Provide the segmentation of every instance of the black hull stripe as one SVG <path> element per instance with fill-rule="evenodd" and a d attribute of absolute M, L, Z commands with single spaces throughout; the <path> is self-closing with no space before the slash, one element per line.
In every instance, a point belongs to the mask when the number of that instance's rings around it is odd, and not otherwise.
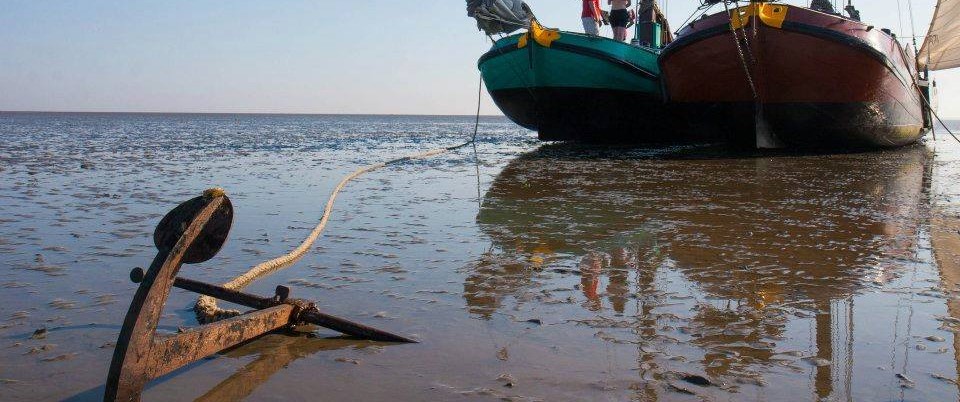
<path fill-rule="evenodd" d="M 486 62 L 494 58 L 505 55 L 512 52 L 519 50 L 517 43 L 505 46 L 501 47 L 496 47 L 487 52 L 480 57 L 478 61 L 478 65 L 484 64 Z"/>
<path fill-rule="evenodd" d="M 572 53 L 603 60 L 639 74 L 650 80 L 655 81 L 659 80 L 659 75 L 649 71 L 640 66 L 618 57 L 594 49 L 557 42 L 554 42 L 551 48 Z"/>
<path fill-rule="evenodd" d="M 555 41 L 549 49 L 568 52 L 602 60 L 625 69 L 633 73 L 639 74 L 652 81 L 659 81 L 659 74 L 654 73 L 640 66 L 623 59 L 604 52 L 580 46 L 556 42 Z M 477 65 L 481 65 L 494 58 L 508 54 L 515 51 L 522 50 L 515 44 L 492 49 L 480 57 Z"/>

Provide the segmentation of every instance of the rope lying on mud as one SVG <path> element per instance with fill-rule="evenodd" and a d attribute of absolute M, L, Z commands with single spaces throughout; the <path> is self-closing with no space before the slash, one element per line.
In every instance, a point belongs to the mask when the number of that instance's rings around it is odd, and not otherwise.
<path fill-rule="evenodd" d="M 325 229 L 333 210 L 336 199 L 349 182 L 364 174 L 392 165 L 412 160 L 426 158 L 452 151 L 475 144 L 479 126 L 480 106 L 480 97 L 482 93 L 482 78 L 478 96 L 478 107 L 473 136 L 470 140 L 458 145 L 436 149 L 362 167 L 344 177 L 333 190 L 328 199 L 321 218 L 317 225 L 298 247 L 284 255 L 257 265 L 241 275 L 221 286 L 234 290 L 242 289 L 256 280 L 264 277 L 284 268 L 291 266 L 306 254 Z M 204 324 L 238 316 L 243 313 L 236 310 L 227 310 L 219 308 L 216 299 L 208 296 L 200 296 L 194 307 L 198 322 Z"/>
<path fill-rule="evenodd" d="M 474 144 L 475 138 L 460 145 L 436 149 L 387 161 L 366 166 L 358 169 L 343 178 L 334 189 L 328 199 L 321 218 L 318 224 L 300 245 L 285 255 L 259 264 L 243 274 L 222 285 L 223 287 L 234 290 L 242 289 L 256 280 L 271 274 L 279 270 L 290 266 L 306 254 L 325 229 L 333 210 L 336 199 L 349 182 L 366 173 L 406 161 L 431 157 Z M 218 307 L 216 299 L 208 296 L 201 296 L 194 305 L 194 310 L 200 323 L 208 323 L 237 316 L 243 313 L 235 310 L 225 310 Z"/>

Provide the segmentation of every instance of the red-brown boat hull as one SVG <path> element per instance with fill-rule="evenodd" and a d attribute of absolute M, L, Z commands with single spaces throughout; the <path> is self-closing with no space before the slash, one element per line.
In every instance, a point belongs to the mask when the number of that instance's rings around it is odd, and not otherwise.
<path fill-rule="evenodd" d="M 858 22 L 798 7 L 789 7 L 781 27 L 774 27 L 754 18 L 738 34 L 741 38 L 739 51 L 727 13 L 720 13 L 695 22 L 683 30 L 677 40 L 665 49 L 660 59 L 667 95 L 685 121 L 692 122 L 686 130 L 711 131 L 717 136 L 740 143 L 757 145 L 757 124 L 766 126 L 776 141 L 791 147 L 822 147 L 837 148 L 898 147 L 915 142 L 925 133 L 924 104 L 915 81 L 916 74 L 898 42 L 890 35 Z M 752 89 L 747 70 L 753 82 Z"/>

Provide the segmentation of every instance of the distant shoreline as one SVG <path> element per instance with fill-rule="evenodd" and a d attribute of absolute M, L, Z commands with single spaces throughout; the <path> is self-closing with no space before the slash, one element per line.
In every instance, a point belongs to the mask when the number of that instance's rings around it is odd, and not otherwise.
<path fill-rule="evenodd" d="M 87 114 L 91 115 L 100 114 L 104 115 L 108 114 L 143 115 L 240 115 L 263 116 L 370 116 L 401 117 L 476 117 L 472 114 L 393 114 L 371 113 L 292 113 L 270 112 L 166 112 L 144 111 L 42 111 L 14 110 L 10 111 L 0 110 L 0 114 Z M 504 117 L 504 114 L 481 114 L 480 117 Z"/>
<path fill-rule="evenodd" d="M 474 118 L 477 116 L 470 114 L 392 114 L 370 113 L 292 113 L 270 112 L 166 112 L 144 111 L 38 111 L 16 110 L 10 111 L 0 110 L 0 115 L 7 114 L 48 114 L 52 115 L 59 114 L 92 115 L 166 115 L 223 116 L 313 116 L 321 117 L 338 116 L 346 117 L 357 116 L 406 117 L 449 117 Z M 505 118 L 504 114 L 481 114 L 480 118 Z M 944 122 L 956 122 L 960 121 L 960 117 L 943 117 Z"/>

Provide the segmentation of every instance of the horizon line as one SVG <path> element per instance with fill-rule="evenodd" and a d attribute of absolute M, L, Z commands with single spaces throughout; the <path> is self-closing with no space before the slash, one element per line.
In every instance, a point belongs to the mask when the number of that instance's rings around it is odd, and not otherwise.
<path fill-rule="evenodd" d="M 74 111 L 52 110 L 0 110 L 0 114 L 30 113 L 37 114 L 130 114 L 175 115 L 261 115 L 284 116 L 393 116 L 402 117 L 406 116 L 415 117 L 476 117 L 476 114 L 436 114 L 414 113 L 331 113 L 309 112 L 194 112 L 172 111 Z M 960 116 L 948 116 L 941 118 L 946 121 L 960 121 Z M 480 114 L 479 117 L 507 117 L 502 113 L 500 114 Z"/>
<path fill-rule="evenodd" d="M 462 117 L 475 117 L 477 114 L 437 114 L 415 113 L 332 113 L 310 112 L 215 112 L 197 111 L 193 112 L 175 111 L 86 111 L 64 110 L 0 110 L 0 113 L 7 113 L 68 114 L 172 114 L 219 115 L 279 115 L 302 116 L 420 116 L 424 117 L 435 116 Z M 506 117 L 502 114 L 480 114 L 481 117 Z"/>

